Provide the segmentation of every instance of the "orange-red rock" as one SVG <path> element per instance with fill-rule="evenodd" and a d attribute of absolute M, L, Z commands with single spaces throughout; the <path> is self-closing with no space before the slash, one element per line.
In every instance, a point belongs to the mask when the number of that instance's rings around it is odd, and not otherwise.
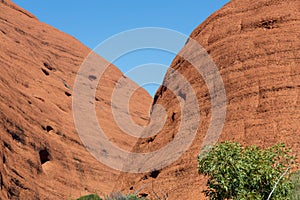
<path fill-rule="evenodd" d="M 0 5 L 0 199 L 62 199 L 77 198 L 82 195 L 90 193 L 96 193 L 103 195 L 109 194 L 117 181 L 119 172 L 102 164 L 92 157 L 84 147 L 74 127 L 72 112 L 72 90 L 76 74 L 85 57 L 89 54 L 90 50 L 72 37 L 40 22 L 31 14 L 7 0 L 1 0 Z M 96 94 L 96 108 L 100 123 L 105 130 L 111 140 L 124 149 L 131 149 L 136 139 L 123 134 L 113 121 L 110 109 L 110 96 L 117 80 L 122 77 L 122 73 L 112 65 L 106 72 Z M 143 89 L 139 89 L 134 95 L 130 106 L 133 119 L 140 124 L 147 123 L 149 108 L 152 102 L 152 98 Z"/>
<path fill-rule="evenodd" d="M 300 123 L 300 27 L 300 0 L 294 0 L 281 1 L 275 0 L 233 0 L 211 16 L 193 31 L 191 37 L 200 43 L 210 55 L 218 68 L 223 80 L 227 97 L 227 110 L 226 121 L 219 142 L 226 140 L 238 141 L 246 145 L 257 145 L 264 147 L 283 142 L 295 152 L 299 159 Z M 203 139 L 207 131 L 211 116 L 211 108 L 210 97 L 204 81 L 191 64 L 177 55 L 170 68 L 176 69 L 188 79 L 196 91 L 201 111 L 201 121 L 199 125 L 197 135 L 190 149 L 176 162 L 170 166 L 160 171 L 157 177 L 151 177 L 151 173 L 139 175 L 123 174 L 120 179 L 123 183 L 123 189 L 128 192 L 144 188 L 140 191 L 155 199 L 157 193 L 162 199 L 162 193 L 167 194 L 170 199 L 206 199 L 201 192 L 205 188 L 206 178 L 197 174 L 197 159 Z M 181 111 L 175 96 L 168 90 L 161 88 L 156 95 L 156 104 L 161 104 L 166 108 L 168 115 L 167 123 L 163 130 L 152 140 L 140 140 L 134 148 L 139 151 L 159 149 L 167 144 L 174 136 L 178 130 L 181 115 L 175 115 L 175 120 L 172 120 L 172 114 Z M 174 84 L 178 80 L 173 80 Z"/>
<path fill-rule="evenodd" d="M 205 178 L 197 174 L 197 156 L 211 119 L 211 108 L 210 95 L 204 81 L 191 64 L 177 55 L 170 68 L 176 69 L 188 79 L 196 92 L 200 107 L 201 122 L 195 139 L 190 149 L 175 163 L 161 170 L 144 174 L 123 174 L 100 163 L 89 154 L 82 144 L 74 127 L 72 112 L 72 90 L 77 70 L 90 51 L 75 39 L 39 21 L 31 14 L 7 0 L 0 0 L 0 7 L 0 167 L 0 199 L 67 199 L 89 193 L 107 194 L 113 190 L 122 190 L 127 193 L 139 190 L 151 198 L 167 195 L 171 199 L 206 199 L 201 192 L 205 187 Z M 212 57 L 223 79 L 227 97 L 227 113 L 223 131 L 219 141 L 229 140 L 238 141 L 246 145 L 254 144 L 264 147 L 280 142 L 284 142 L 293 149 L 299 159 L 300 123 L 300 97 L 300 60 L 300 0 L 280 0 L 233 0 L 211 16 L 192 32 L 191 37 L 200 43 Z M 122 73 L 111 65 L 96 92 L 96 109 L 99 122 L 110 139 L 124 149 L 132 149 L 137 152 L 144 152 L 156 150 L 166 145 L 176 135 L 181 117 L 180 109 L 177 99 L 169 90 L 162 87 L 157 93 L 154 102 L 165 107 L 168 117 L 163 130 L 156 137 L 138 140 L 123 133 L 116 124 L 110 110 L 111 96 L 117 80 L 122 77 Z M 134 120 L 139 124 L 147 124 L 149 108 L 152 102 L 151 97 L 141 88 L 133 96 L 130 102 L 130 112 Z"/>

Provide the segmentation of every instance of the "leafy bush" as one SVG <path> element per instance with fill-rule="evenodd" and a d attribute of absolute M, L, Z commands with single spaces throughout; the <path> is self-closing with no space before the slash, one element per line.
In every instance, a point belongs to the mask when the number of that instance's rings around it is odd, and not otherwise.
<path fill-rule="evenodd" d="M 242 147 L 239 143 L 224 142 L 213 147 L 212 150 L 203 156 L 198 155 L 198 172 L 207 176 L 208 176 L 207 185 L 208 189 L 204 191 L 205 195 L 214 200 L 233 199 L 239 200 L 252 199 L 261 199 L 266 200 L 280 177 L 282 177 L 272 195 L 272 200 L 290 199 L 293 187 L 291 181 L 285 173 L 294 160 L 294 156 L 290 156 L 290 150 L 285 148 L 285 147 L 282 143 L 266 149 L 260 149 L 255 146 Z"/>
<path fill-rule="evenodd" d="M 119 192 L 114 192 L 116 193 L 113 193 L 109 196 L 104 199 L 107 200 L 146 200 L 145 198 L 141 198 L 134 194 L 124 195 L 123 194 Z"/>
<path fill-rule="evenodd" d="M 91 195 L 84 196 L 77 199 L 78 200 L 102 200 L 98 195 L 94 194 L 89 194 Z"/>

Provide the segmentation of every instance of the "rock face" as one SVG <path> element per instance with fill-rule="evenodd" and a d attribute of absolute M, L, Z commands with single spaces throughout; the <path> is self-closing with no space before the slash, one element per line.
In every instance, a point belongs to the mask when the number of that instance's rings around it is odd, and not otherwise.
<path fill-rule="evenodd" d="M 264 147 L 283 142 L 293 149 L 299 159 L 300 123 L 300 27 L 300 0 L 294 0 L 279 1 L 275 0 L 233 0 L 211 16 L 193 31 L 190 37 L 199 42 L 207 51 L 214 61 L 223 79 L 227 98 L 227 112 L 225 124 L 219 142 L 226 140 L 238 141 L 246 145 L 257 145 Z M 197 156 L 211 120 L 211 110 L 210 95 L 204 81 L 191 64 L 178 55 L 173 62 L 171 68 L 178 70 L 192 85 L 195 89 L 200 106 L 201 118 L 196 138 L 188 151 L 184 153 L 180 159 L 170 166 L 163 169 L 140 175 L 122 174 L 120 180 L 124 184 L 120 187 L 127 192 L 133 192 L 141 189 L 141 193 L 153 198 L 157 195 L 163 197 L 162 193 L 169 196 L 169 199 L 206 199 L 201 192 L 205 188 L 206 178 L 197 174 Z M 154 99 L 155 104 L 161 104 L 166 110 L 168 117 L 164 129 L 155 137 L 151 139 L 139 140 L 134 149 L 138 151 L 154 151 L 168 144 L 177 132 L 180 121 L 180 107 L 176 98 L 167 88 L 161 86 Z M 167 74 L 165 80 L 170 79 Z M 177 80 L 173 79 L 173 85 Z M 116 186 L 116 190 L 121 188 Z"/>
<path fill-rule="evenodd" d="M 195 90 L 199 104 L 201 119 L 196 136 L 190 148 L 173 164 L 161 170 L 156 170 L 143 174 L 126 174 L 112 169 L 102 164 L 92 157 L 82 143 L 75 129 L 72 113 L 72 99 L 74 82 L 78 69 L 90 51 L 75 39 L 39 21 L 31 14 L 7 0 L 0 0 L 0 168 L 0 199 L 62 199 L 75 198 L 88 193 L 106 194 L 114 190 L 121 190 L 131 193 L 137 191 L 151 198 L 167 196 L 171 199 L 206 199 L 201 192 L 205 187 L 206 178 L 197 174 L 197 156 L 211 121 L 211 98 L 203 78 L 189 62 L 177 55 L 171 66 L 185 77 Z M 263 147 L 283 142 L 293 149 L 299 158 L 300 125 L 299 121 L 300 117 L 300 48 L 300 0 L 280 0 L 233 0 L 195 29 L 191 36 L 205 48 L 214 61 L 223 80 L 227 98 L 227 112 L 225 125 L 218 142 L 228 140 L 238 141 L 246 145 L 255 144 Z M 123 133 L 116 123 L 111 111 L 111 97 L 118 80 L 123 77 L 122 73 L 110 64 L 99 84 L 96 92 L 95 105 L 99 123 L 110 140 L 123 149 L 144 152 L 155 151 L 169 143 L 176 136 L 181 119 L 180 105 L 176 97 L 167 87 L 160 87 L 154 99 L 154 105 L 163 105 L 168 116 L 165 125 L 160 133 L 150 138 L 138 140 Z M 149 123 L 148 113 L 153 99 L 142 89 L 138 89 L 130 99 L 129 114 L 138 125 L 145 125 Z M 172 79 L 170 69 L 165 78 L 169 85 L 178 85 L 178 79 Z M 129 84 L 135 84 L 127 78 Z M 119 112 L 128 113 L 127 109 Z M 101 62 L 107 62 L 100 57 Z M 184 90 L 181 96 L 185 97 Z"/>
<path fill-rule="evenodd" d="M 7 0 L 1 0 L 0 5 L 0 135 L 0 199 L 62 199 L 75 198 L 88 193 L 108 194 L 112 189 L 118 178 L 119 172 L 102 164 L 92 157 L 84 147 L 74 127 L 72 112 L 72 89 L 77 71 L 90 50 L 70 36 L 40 22 L 31 14 Z M 124 135 L 114 122 L 110 107 L 111 94 L 116 83 L 123 75 L 116 67 L 110 66 L 105 73 L 96 93 L 96 109 L 100 124 L 108 135 L 109 139 L 124 149 L 131 149 L 137 139 Z M 148 120 L 148 114 L 153 99 L 144 90 L 138 89 L 131 100 L 130 109 L 131 117 L 139 124 L 146 124 Z"/>

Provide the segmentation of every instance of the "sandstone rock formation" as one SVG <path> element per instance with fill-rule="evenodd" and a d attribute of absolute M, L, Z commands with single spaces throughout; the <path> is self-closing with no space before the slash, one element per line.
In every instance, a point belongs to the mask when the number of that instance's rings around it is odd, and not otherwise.
<path fill-rule="evenodd" d="M 300 123 L 300 35 L 300 0 L 281 1 L 277 0 L 233 0 L 211 16 L 193 31 L 191 37 L 202 45 L 210 55 L 218 68 L 223 80 L 227 97 L 227 111 L 226 120 L 219 142 L 226 140 L 238 141 L 246 145 L 254 144 L 263 147 L 272 145 L 276 143 L 283 142 L 293 149 L 299 159 Z M 168 195 L 169 199 L 206 199 L 201 192 L 205 187 L 206 181 L 204 177 L 197 174 L 197 156 L 211 120 L 211 107 L 210 96 L 204 81 L 191 64 L 178 55 L 172 63 L 171 68 L 175 69 L 185 76 L 196 90 L 201 112 L 201 121 L 199 125 L 197 135 L 190 149 L 182 155 L 180 159 L 170 166 L 160 170 L 156 170 L 142 175 L 122 174 L 120 180 L 123 184 L 121 188 L 127 192 L 133 192 L 138 190 L 146 196 L 153 198 L 157 195 L 163 196 Z M 160 104 L 164 106 L 168 114 L 167 122 L 163 130 L 157 135 L 150 139 L 141 139 L 136 145 L 134 149 L 139 152 L 156 150 L 169 143 L 177 132 L 180 121 L 180 107 L 176 98 L 167 88 L 161 87 L 154 99 L 155 104 Z M 176 84 L 177 79 L 173 79 L 169 84 Z M 166 75 L 165 80 L 171 78 Z M 120 189 L 119 185 L 116 190 Z"/>
<path fill-rule="evenodd" d="M 75 129 L 72 114 L 72 99 L 74 82 L 78 69 L 90 51 L 75 39 L 39 21 L 31 14 L 7 0 L 0 0 L 0 7 L 0 173 L 0 199 L 62 199 L 75 198 L 88 193 L 106 194 L 112 191 L 122 190 L 127 193 L 138 192 L 151 198 L 167 196 L 171 199 L 206 199 L 201 192 L 205 187 L 205 178 L 197 173 L 197 156 L 211 121 L 211 96 L 202 77 L 189 62 L 177 55 L 170 68 L 177 70 L 189 81 L 196 92 L 199 104 L 201 119 L 196 136 L 190 148 L 176 162 L 162 170 L 158 169 L 145 174 L 126 174 L 112 169 L 98 162 L 84 147 Z M 230 140 L 241 142 L 246 145 L 252 144 L 267 146 L 280 142 L 284 142 L 293 149 L 299 159 L 300 123 L 300 96 L 300 60 L 300 0 L 280 0 L 232 0 L 193 31 L 191 37 L 202 45 L 212 57 L 223 79 L 227 97 L 227 113 L 223 131 L 219 141 Z M 154 105 L 163 105 L 168 115 L 165 126 L 159 134 L 153 137 L 139 140 L 123 133 L 116 123 L 111 111 L 111 96 L 117 81 L 124 75 L 111 64 L 99 84 L 95 100 L 98 121 L 110 140 L 122 148 L 128 150 L 132 149 L 136 152 L 147 152 L 157 150 L 169 143 L 176 135 L 181 119 L 180 105 L 175 95 L 167 87 L 161 87 L 154 98 Z M 130 115 L 137 124 L 144 125 L 149 123 L 149 110 L 153 99 L 142 89 L 138 89 L 130 100 Z M 178 80 L 170 77 L 170 69 L 164 81 L 176 85 Z M 100 62 L 107 62 L 99 57 Z"/>
<path fill-rule="evenodd" d="M 62 199 L 77 198 L 81 195 L 90 193 L 107 194 L 111 191 L 118 178 L 119 172 L 102 164 L 92 157 L 84 147 L 74 127 L 72 112 L 72 89 L 77 71 L 90 50 L 70 36 L 40 22 L 31 14 L 7 0 L 0 0 L 0 7 L 0 138 L 0 199 Z M 131 149 L 137 139 L 125 135 L 114 122 L 110 107 L 111 94 L 118 79 L 124 76 L 115 66 L 110 66 L 104 75 L 96 95 L 96 109 L 100 124 L 111 141 L 125 149 Z M 138 89 L 131 100 L 130 111 L 132 118 L 139 124 L 147 124 L 149 109 L 153 99 L 142 89 Z"/>

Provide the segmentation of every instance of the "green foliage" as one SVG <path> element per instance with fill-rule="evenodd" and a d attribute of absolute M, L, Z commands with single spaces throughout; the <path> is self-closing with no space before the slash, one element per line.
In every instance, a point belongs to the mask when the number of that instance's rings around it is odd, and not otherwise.
<path fill-rule="evenodd" d="M 300 198 L 300 171 L 295 172 L 291 173 L 290 178 L 291 181 L 293 186 L 294 186 L 293 191 L 292 189 L 292 193 L 290 197 L 291 200 L 299 200 Z"/>
<path fill-rule="evenodd" d="M 126 196 L 126 200 L 141 200 L 145 198 L 141 198 L 136 195 L 132 194 Z"/>
<path fill-rule="evenodd" d="M 113 193 L 109 196 L 104 199 L 107 200 L 146 200 L 145 198 L 141 198 L 139 197 L 135 194 L 124 195 L 119 192 L 115 192 L 117 193 Z"/>
<path fill-rule="evenodd" d="M 242 144 L 236 143 L 225 142 L 215 146 L 204 156 L 198 156 L 198 172 L 207 176 L 208 176 L 207 185 L 208 189 L 204 191 L 205 195 L 214 200 L 232 199 L 237 200 L 255 199 L 259 200 L 261 199 L 266 200 L 281 175 L 285 172 L 289 165 L 293 163 L 294 157 L 290 156 L 290 150 L 285 148 L 285 147 L 282 143 L 266 149 L 260 149 L 255 146 L 242 147 Z M 276 200 L 289 199 L 293 188 L 291 180 L 285 174 L 278 184 L 272 196 L 271 200 Z"/>
<path fill-rule="evenodd" d="M 146 200 L 148 199 L 138 197 L 138 196 L 134 194 L 124 195 L 119 192 L 116 192 L 109 195 L 110 196 L 105 197 L 105 200 Z M 83 196 L 77 199 L 78 200 L 101 200 L 103 199 L 98 196 L 99 195 L 93 194 L 89 194 L 91 195 Z"/>
<path fill-rule="evenodd" d="M 94 194 L 89 194 L 91 195 L 84 196 L 77 199 L 78 200 L 102 200 L 98 195 Z"/>

